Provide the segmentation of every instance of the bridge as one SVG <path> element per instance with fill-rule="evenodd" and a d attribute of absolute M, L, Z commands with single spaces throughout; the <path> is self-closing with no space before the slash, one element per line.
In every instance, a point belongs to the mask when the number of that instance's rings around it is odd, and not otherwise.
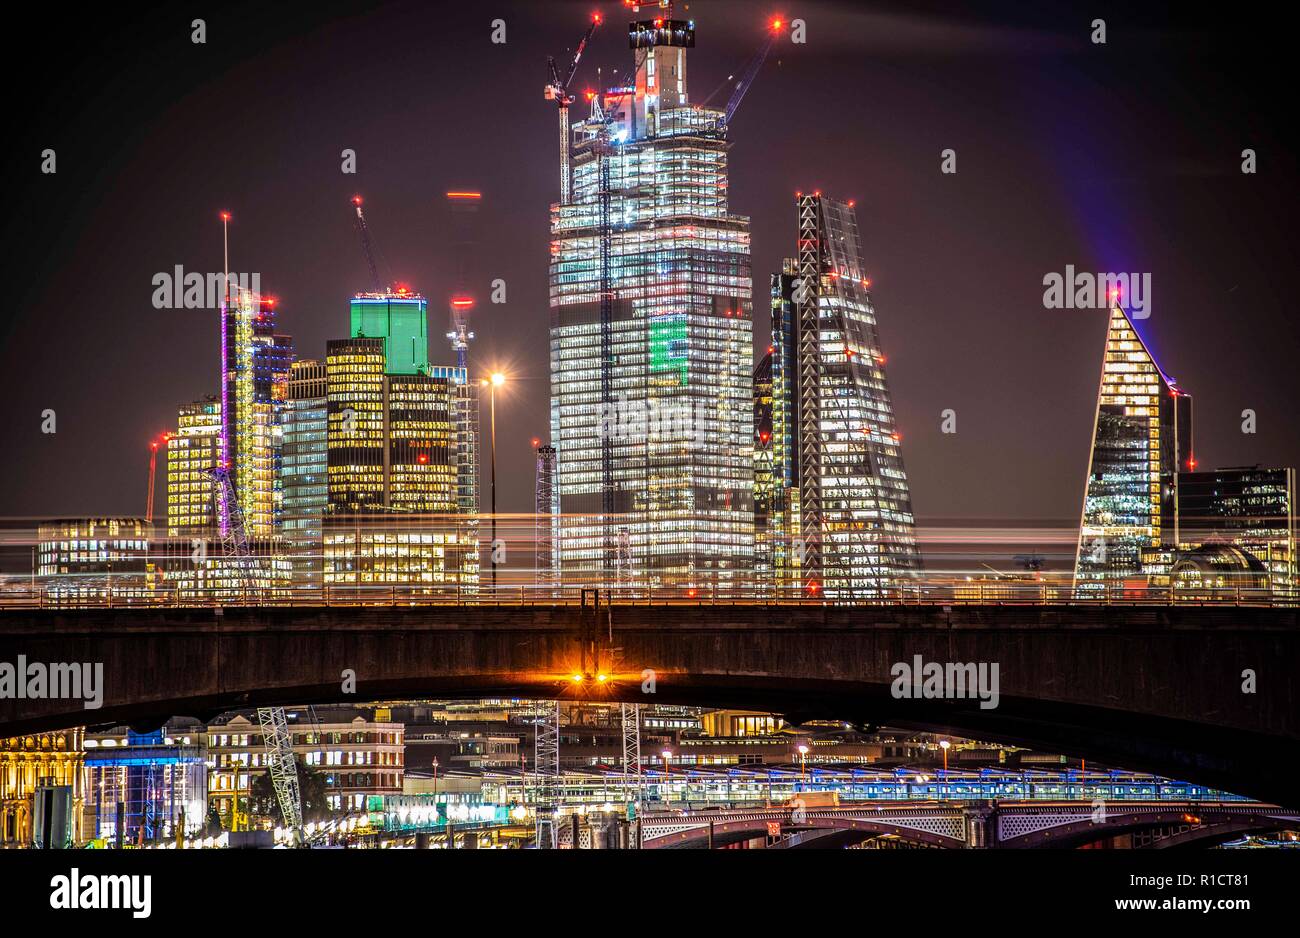
<path fill-rule="evenodd" d="M 211 716 L 227 710 L 265 705 L 408 698 L 555 697 L 705 705 L 777 712 L 795 723 L 817 718 L 936 731 L 1081 756 L 1285 804 L 1294 799 L 1293 780 L 1300 769 L 1300 704 L 1296 663 L 1300 634 L 1296 608 L 1134 604 L 946 605 L 686 604 L 589 607 L 538 603 L 510 605 L 25 609 L 0 610 L 0 666 L 86 662 L 103 665 L 102 707 L 88 711 L 79 696 L 19 695 L 0 686 L 0 736 L 86 724 L 156 725 L 171 715 Z M 937 694 L 897 677 L 897 665 L 984 665 L 997 697 L 944 685 Z"/>
<path fill-rule="evenodd" d="M 1123 834 L 1134 835 L 1134 846 L 1158 849 L 1189 846 L 1210 846 L 1251 833 L 1264 833 L 1300 824 L 1300 812 L 1258 803 L 1224 802 L 1081 802 L 980 802 L 975 804 L 870 802 L 823 807 L 798 807 L 651 814 L 642 819 L 642 849 L 687 848 L 717 848 L 762 838 L 765 846 L 779 848 L 842 847 L 885 835 L 922 847 L 1007 849 L 1079 847 Z M 572 846 L 572 833 L 562 828 L 561 846 Z"/>

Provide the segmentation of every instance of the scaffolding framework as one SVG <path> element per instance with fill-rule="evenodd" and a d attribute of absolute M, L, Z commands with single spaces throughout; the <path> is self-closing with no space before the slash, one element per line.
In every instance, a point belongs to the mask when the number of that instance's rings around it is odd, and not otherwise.
<path fill-rule="evenodd" d="M 535 578 L 537 586 L 554 587 L 559 585 L 559 573 L 556 563 L 555 538 L 555 488 L 556 450 L 554 446 L 542 445 L 537 448 L 535 504 Z"/>
<path fill-rule="evenodd" d="M 622 762 L 625 791 L 629 801 L 639 802 L 641 786 L 640 745 L 640 731 L 641 705 L 624 703 L 621 706 L 622 745 Z"/>
<path fill-rule="evenodd" d="M 541 702 L 540 712 L 535 725 L 535 771 L 537 779 L 536 814 L 536 844 L 539 849 L 554 849 L 556 845 L 555 812 L 558 793 L 560 706 L 558 700 Z"/>
<path fill-rule="evenodd" d="M 273 787 L 286 825 L 300 840 L 303 824 L 299 785 L 291 738 L 284 709 L 280 707 L 270 708 L 259 708 L 257 712 L 263 735 Z"/>

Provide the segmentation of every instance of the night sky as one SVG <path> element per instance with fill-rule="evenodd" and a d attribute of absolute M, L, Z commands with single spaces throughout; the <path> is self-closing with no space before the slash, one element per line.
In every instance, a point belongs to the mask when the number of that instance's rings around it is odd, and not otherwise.
<path fill-rule="evenodd" d="M 1042 277 L 1066 268 L 1152 273 L 1152 317 L 1137 324 L 1168 374 L 1194 395 L 1199 465 L 1300 465 L 1295 416 L 1297 325 L 1294 310 L 1296 171 L 1292 116 L 1284 109 L 1294 55 L 1286 31 L 1246 5 L 1133 11 L 1130 4 L 880 4 L 699 0 L 689 5 L 699 42 L 689 56 L 690 93 L 699 102 L 752 55 L 772 14 L 807 21 L 807 44 L 778 43 L 731 127 L 731 210 L 752 217 L 756 345 L 767 347 L 767 277 L 794 248 L 794 191 L 804 189 L 856 200 L 916 514 L 923 525 L 970 518 L 1077 525 L 1105 330 L 1105 312 L 1044 309 Z M 632 62 L 620 3 L 477 3 L 148 5 L 73 16 L 51 4 L 25 30 L 28 41 L 49 50 L 39 71 L 11 57 L 3 67 L 10 94 L 5 306 L 0 391 L 4 417 L 0 517 L 143 514 L 149 438 L 175 425 L 176 405 L 218 391 L 217 313 L 152 308 L 152 275 L 163 270 L 221 270 L 220 209 L 232 211 L 231 269 L 259 272 L 301 357 L 323 357 L 325 340 L 347 335 L 347 298 L 368 283 L 348 200 L 358 191 L 392 276 L 429 295 L 433 360 L 451 362 L 444 333 L 453 239 L 442 193 L 463 187 L 484 192 L 474 291 L 479 297 L 470 367 L 513 375 L 499 409 L 500 508 L 532 510 L 532 436 L 547 437 L 548 206 L 557 196 L 555 107 L 542 99 L 546 57 L 573 47 L 595 8 L 606 16 L 574 82 L 579 90 Z M 506 280 L 508 304 L 487 304 L 488 282 Z M 1258 151 L 1259 174 L 1240 173 L 1242 148 Z M 192 17 L 207 18 L 207 45 L 191 44 Z M 940 150 L 956 149 L 958 174 L 940 174 Z M 341 149 L 358 152 L 357 176 L 340 173 Z M 40 152 L 56 149 L 58 174 L 41 175 Z M 1093 18 L 1106 19 L 1108 44 L 1089 42 Z M 957 411 L 957 434 L 939 432 L 943 409 Z M 490 43 L 491 20 L 506 20 L 507 43 Z M 57 411 L 57 434 L 41 434 L 43 409 Z M 1240 432 L 1244 408 L 1257 411 L 1258 433 Z"/>

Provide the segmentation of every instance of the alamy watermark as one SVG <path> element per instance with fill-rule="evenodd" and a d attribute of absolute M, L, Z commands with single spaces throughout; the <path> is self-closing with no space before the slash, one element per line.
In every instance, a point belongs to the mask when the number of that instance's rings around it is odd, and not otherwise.
<path fill-rule="evenodd" d="M 185 272 L 181 265 L 176 265 L 172 271 L 155 273 L 151 281 L 154 287 L 152 302 L 155 309 L 220 309 L 228 298 L 233 298 L 250 295 L 261 296 L 261 273 Z"/>
<path fill-rule="evenodd" d="M 705 402 L 684 400 L 656 401 L 628 401 L 625 395 L 619 395 L 615 401 L 601 404 L 598 413 L 598 431 L 601 439 L 610 439 L 621 442 L 651 440 L 668 443 L 690 441 L 700 446 L 706 441 L 710 409 Z"/>
<path fill-rule="evenodd" d="M 891 666 L 890 673 L 895 679 L 891 686 L 891 695 L 896 699 L 980 699 L 980 709 L 995 709 L 999 701 L 999 663 L 975 662 L 924 662 L 920 654 L 913 656 L 912 662 L 898 662 Z"/>
<path fill-rule="evenodd" d="M 1108 309 L 1117 304 L 1124 304 L 1132 319 L 1144 319 L 1151 316 L 1152 286 L 1150 273 L 1094 273 L 1083 271 L 1076 272 L 1074 265 L 1066 265 L 1064 274 L 1053 272 L 1044 275 L 1043 284 L 1046 288 L 1043 298 L 1045 309 Z"/>
<path fill-rule="evenodd" d="M 55 663 L 28 662 L 26 656 L 18 655 L 16 663 L 0 662 L 0 699 L 80 699 L 84 701 L 84 709 L 101 709 L 103 701 L 103 663 Z"/>

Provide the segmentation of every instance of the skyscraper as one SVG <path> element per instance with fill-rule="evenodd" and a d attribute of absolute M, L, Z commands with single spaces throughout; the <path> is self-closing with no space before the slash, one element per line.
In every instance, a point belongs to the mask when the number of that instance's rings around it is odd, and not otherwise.
<path fill-rule="evenodd" d="M 462 589 L 476 584 L 478 568 L 476 528 L 477 484 L 465 475 L 476 471 L 473 426 L 467 425 L 466 369 L 428 364 L 426 302 L 422 296 L 405 293 L 360 295 L 352 300 L 352 338 L 328 342 L 325 371 L 327 502 L 322 528 L 323 586 L 402 587 L 425 590 Z"/>
<path fill-rule="evenodd" d="M 904 595 L 920 565 L 910 495 L 878 334 L 876 315 L 865 273 L 859 230 L 853 205 L 814 194 L 797 196 L 797 253 L 772 280 L 772 485 L 770 525 L 777 540 L 773 550 L 778 587 L 836 599 L 890 598 Z"/>
<path fill-rule="evenodd" d="M 295 587 L 314 589 L 321 585 L 321 522 L 328 502 L 327 393 L 326 366 L 320 361 L 302 360 L 293 363 L 290 376 L 283 434 L 282 465 L 284 500 L 282 531 L 291 560 Z"/>
<path fill-rule="evenodd" d="M 282 418 L 293 351 L 291 338 L 275 333 L 275 300 L 239 288 L 223 305 L 221 320 L 221 371 L 222 463 L 229 471 L 249 537 L 270 537 L 277 531 L 282 503 L 279 464 L 282 440 Z"/>
<path fill-rule="evenodd" d="M 179 408 L 177 432 L 167 441 L 167 535 L 176 538 L 209 537 L 216 521 L 213 516 L 213 483 L 209 472 L 221 463 L 221 402 L 215 397 L 208 398 L 183 405 Z"/>
<path fill-rule="evenodd" d="M 754 425 L 753 458 L 754 485 L 753 490 L 755 551 L 754 564 L 755 581 L 767 591 L 774 583 L 773 544 L 773 497 L 775 489 L 773 467 L 773 348 L 768 350 L 753 371 Z"/>
<path fill-rule="evenodd" d="M 557 451 L 557 485 L 561 523 L 556 549 L 565 580 L 584 584 L 623 583 L 653 586 L 736 583 L 752 565 L 752 322 L 749 220 L 728 210 L 728 150 L 722 110 L 690 105 L 686 85 L 686 50 L 695 44 L 694 24 L 674 19 L 632 23 L 635 82 L 592 98 L 592 116 L 573 125 L 571 200 L 551 206 L 551 439 Z"/>
<path fill-rule="evenodd" d="M 350 302 L 351 337 L 383 338 L 387 374 L 410 375 L 422 373 L 429 367 L 426 298 L 400 287 L 394 292 L 357 294 Z"/>
<path fill-rule="evenodd" d="M 1080 598 L 1106 597 L 1117 589 L 1146 587 L 1142 550 L 1178 545 L 1178 469 L 1196 467 L 1192 454 L 1191 397 L 1162 372 L 1148 348 L 1136 331 L 1126 312 L 1117 303 L 1110 312 L 1076 560 L 1074 590 Z"/>
<path fill-rule="evenodd" d="M 423 374 L 391 374 L 385 371 L 384 339 L 356 338 L 327 342 L 326 378 L 328 502 L 331 512 L 348 512 L 392 510 L 456 514 L 461 503 L 456 448 L 457 386 L 450 377 Z"/>

